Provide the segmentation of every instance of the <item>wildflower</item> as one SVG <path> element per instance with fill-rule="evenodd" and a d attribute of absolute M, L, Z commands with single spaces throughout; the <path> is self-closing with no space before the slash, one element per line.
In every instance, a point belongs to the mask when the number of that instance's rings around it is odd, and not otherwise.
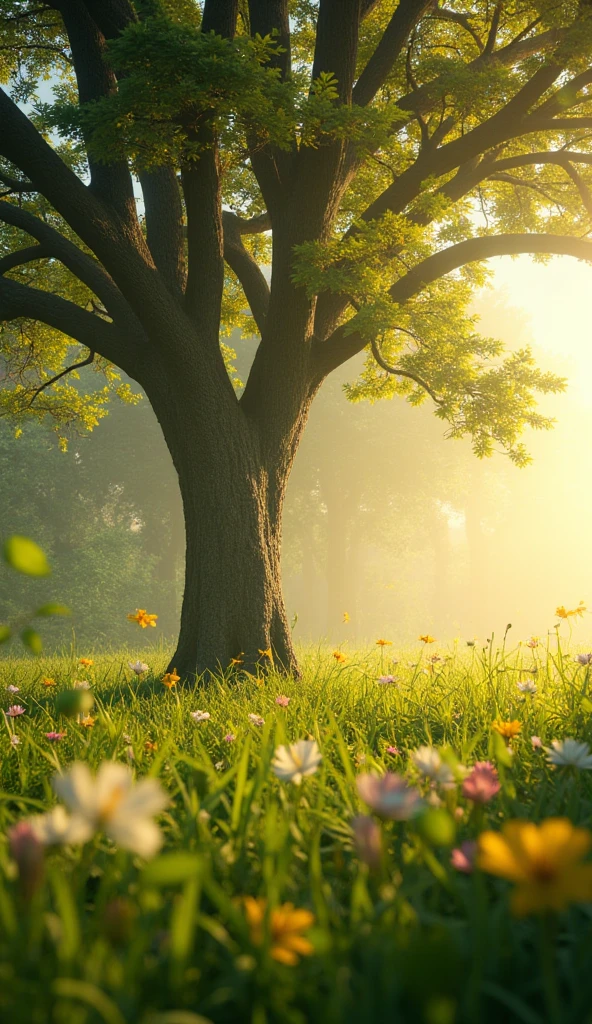
<path fill-rule="evenodd" d="M 451 865 L 458 871 L 467 874 L 473 873 L 477 851 L 477 843 L 471 840 L 467 840 L 462 843 L 460 847 L 452 850 L 450 861 Z"/>
<path fill-rule="evenodd" d="M 79 724 L 86 728 L 93 728 L 97 719 L 89 714 L 81 716 Z"/>
<path fill-rule="evenodd" d="M 82 689 L 89 690 L 91 685 L 88 680 L 75 680 L 73 684 L 73 688 L 78 690 Z"/>
<path fill-rule="evenodd" d="M 490 762 L 476 762 L 470 773 L 464 781 L 462 787 L 462 795 L 475 803 L 484 804 L 490 801 L 500 790 L 500 784 L 497 771 Z"/>
<path fill-rule="evenodd" d="M 315 947 L 301 934 L 314 924 L 314 915 L 308 910 L 295 908 L 290 902 L 272 910 L 269 914 L 269 929 L 271 942 L 270 953 L 272 958 L 289 966 L 297 965 L 300 956 L 312 955 Z M 262 898 L 245 897 L 244 901 L 245 911 L 249 926 L 251 942 L 257 946 L 263 945 L 268 902 Z"/>
<path fill-rule="evenodd" d="M 586 606 L 583 601 L 580 601 L 578 607 L 574 609 L 568 610 L 563 606 L 556 607 L 555 615 L 560 618 L 566 620 L 571 617 L 582 617 L 586 611 Z"/>
<path fill-rule="evenodd" d="M 345 655 L 341 652 L 337 650 L 333 652 L 333 656 L 337 663 L 345 663 L 346 659 Z"/>
<path fill-rule="evenodd" d="M 350 620 L 350 616 L 348 612 L 346 610 L 343 614 L 343 621 L 344 623 L 348 623 Z"/>
<path fill-rule="evenodd" d="M 526 642 L 526 646 L 532 649 L 536 649 L 539 645 L 540 637 L 536 636 L 531 636 Z"/>
<path fill-rule="evenodd" d="M 392 745 L 388 745 L 386 748 L 386 753 L 387 753 L 393 756 L 397 756 L 401 753 L 398 747 Z"/>
<path fill-rule="evenodd" d="M 426 635 L 420 635 L 418 639 L 421 641 L 425 644 L 429 644 L 435 642 L 435 638 L 433 637 L 429 634 L 424 634 Z"/>
<path fill-rule="evenodd" d="M 545 748 L 547 755 L 547 761 L 551 764 L 559 766 L 570 766 L 582 769 L 592 769 L 592 756 L 588 744 L 576 740 L 571 738 L 567 738 L 563 740 L 553 740 L 551 746 Z"/>
<path fill-rule="evenodd" d="M 93 666 L 94 662 L 93 659 L 84 658 L 80 658 L 78 663 L 84 667 L 89 667 Z"/>
<path fill-rule="evenodd" d="M 589 666 L 592 662 L 592 651 L 587 653 L 583 653 L 575 655 L 575 660 L 582 666 Z"/>
<path fill-rule="evenodd" d="M 230 743 L 235 742 L 236 738 L 236 737 L 233 733 L 229 733 L 224 736 L 224 741 L 228 743 Z"/>
<path fill-rule="evenodd" d="M 223 760 L 216 762 L 214 765 L 215 770 L 220 771 L 224 768 L 224 761 Z"/>
<path fill-rule="evenodd" d="M 411 754 L 411 758 L 416 768 L 426 777 L 431 779 L 435 782 L 448 788 L 455 785 L 455 781 L 454 774 L 450 766 L 443 762 L 439 752 L 436 748 L 427 746 L 422 746 Z"/>
<path fill-rule="evenodd" d="M 11 684 L 6 687 L 7 692 L 14 695 L 20 692 L 20 688 Z"/>
<path fill-rule="evenodd" d="M 537 687 L 533 680 L 525 680 L 517 683 L 517 687 L 520 692 L 533 695 L 537 692 Z"/>
<path fill-rule="evenodd" d="M 176 674 L 176 670 L 174 667 L 171 672 L 166 672 L 161 680 L 163 684 L 169 689 L 175 686 L 178 681 L 180 680 L 180 676 Z"/>
<path fill-rule="evenodd" d="M 190 713 L 190 717 L 197 723 L 209 720 L 211 716 L 209 712 L 198 710 Z"/>
<path fill-rule="evenodd" d="M 288 746 L 284 745 L 278 747 L 275 751 L 271 767 L 275 775 L 283 781 L 291 781 L 299 785 L 304 777 L 309 776 L 315 773 L 322 759 L 317 743 L 313 740 L 300 740 L 296 743 Z"/>
<path fill-rule="evenodd" d="M 51 742 L 58 742 L 65 738 L 67 734 L 65 731 L 51 731 L 44 734 L 47 740 Z"/>
<path fill-rule="evenodd" d="M 357 781 L 357 787 L 359 795 L 364 802 L 381 817 L 393 820 L 403 820 L 412 817 L 420 811 L 423 806 L 423 802 L 418 791 L 408 786 L 404 778 L 397 774 L 388 772 L 381 776 L 369 773 L 358 776 Z"/>
<path fill-rule="evenodd" d="M 380 865 L 382 846 L 382 834 L 379 825 L 370 817 L 366 815 L 357 815 L 352 822 L 352 828 L 354 839 L 354 847 L 359 858 L 371 868 L 376 870 Z"/>
<path fill-rule="evenodd" d="M 542 742 L 539 736 L 535 735 L 531 736 L 531 742 L 533 749 L 538 749 L 542 748 Z"/>
<path fill-rule="evenodd" d="M 26 900 L 30 899 L 42 881 L 44 870 L 44 856 L 43 845 L 30 823 L 26 821 L 20 821 L 9 829 L 7 833 L 9 852 L 17 867 L 20 889 Z"/>
<path fill-rule="evenodd" d="M 520 732 L 522 727 L 520 722 L 516 720 L 506 721 L 495 720 L 491 727 L 503 737 L 510 740 L 516 737 Z"/>
<path fill-rule="evenodd" d="M 12 734 L 10 737 L 10 742 L 13 747 L 17 747 L 20 743 L 20 739 L 17 734 Z"/>
<path fill-rule="evenodd" d="M 43 678 L 42 682 L 45 687 L 49 688 L 55 686 L 56 684 L 55 680 L 51 678 Z"/>
<path fill-rule="evenodd" d="M 158 749 L 158 744 L 150 740 L 145 740 L 144 747 L 147 752 L 156 752 Z"/>
<path fill-rule="evenodd" d="M 241 653 L 238 657 L 234 658 L 234 657 L 230 659 L 230 662 L 232 666 L 237 666 L 243 664 L 242 654 L 245 652 L 241 652 Z"/>
<path fill-rule="evenodd" d="M 249 720 L 255 725 L 260 726 L 264 726 L 264 718 L 251 712 L 248 716 Z"/>
<path fill-rule="evenodd" d="M 53 781 L 54 790 L 71 811 L 65 842 L 83 842 L 99 831 L 103 831 L 119 846 L 147 858 L 153 856 L 162 844 L 161 832 L 151 818 L 163 810 L 168 802 L 166 794 L 156 779 L 146 778 L 134 783 L 132 772 L 128 766 L 112 761 L 104 761 L 94 777 L 85 763 L 74 763 L 68 772 L 55 777 Z"/>
<path fill-rule="evenodd" d="M 145 672 L 149 671 L 149 666 L 146 664 L 138 660 L 138 661 L 128 663 L 128 667 L 138 676 L 145 673 Z"/>
<path fill-rule="evenodd" d="M 356 765 L 360 766 L 366 762 L 366 756 L 364 753 L 360 752 L 355 755 L 355 761 Z"/>
<path fill-rule="evenodd" d="M 11 705 L 5 713 L 6 717 L 15 718 L 25 713 L 25 708 L 20 705 Z"/>
<path fill-rule="evenodd" d="M 271 647 L 268 647 L 268 648 L 264 650 L 258 649 L 259 650 L 259 654 L 261 657 L 265 657 L 269 659 L 269 660 L 273 660 L 273 657 Z"/>
<path fill-rule="evenodd" d="M 278 695 L 275 700 L 276 705 L 284 708 L 288 707 L 291 698 L 284 695 Z"/>
<path fill-rule="evenodd" d="M 392 642 L 384 639 L 378 639 L 375 644 L 381 647 L 388 646 L 392 645 Z"/>
<path fill-rule="evenodd" d="M 29 819 L 29 823 L 41 843 L 45 846 L 74 844 L 86 842 L 89 837 L 89 830 L 84 820 L 77 818 L 70 818 L 65 808 L 59 805 L 44 814 Z"/>
<path fill-rule="evenodd" d="M 379 684 L 384 686 L 396 684 L 400 680 L 400 676 L 388 675 L 382 675 L 376 678 Z"/>
<path fill-rule="evenodd" d="M 136 622 L 142 629 L 149 627 L 156 627 L 156 621 L 159 615 L 147 613 L 145 609 L 136 609 L 136 614 L 131 613 L 127 615 L 128 620 Z"/>
<path fill-rule="evenodd" d="M 513 881 L 516 886 L 512 894 L 511 905 L 514 914 L 520 917 L 537 911 L 562 910 L 572 903 L 592 902 L 592 864 L 581 863 L 592 845 L 592 835 L 588 830 L 574 827 L 567 818 L 548 818 L 540 825 L 516 819 L 505 824 L 500 834 L 489 830 L 481 834 L 478 841 L 477 866 L 485 872 Z"/>

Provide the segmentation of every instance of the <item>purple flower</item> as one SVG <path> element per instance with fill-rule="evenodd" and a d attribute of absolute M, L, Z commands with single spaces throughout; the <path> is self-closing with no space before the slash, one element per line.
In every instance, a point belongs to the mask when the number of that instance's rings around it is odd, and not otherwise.
<path fill-rule="evenodd" d="M 65 732 L 52 731 L 45 733 L 45 737 L 51 742 L 58 742 L 62 740 L 68 734 Z"/>
<path fill-rule="evenodd" d="M 386 748 L 386 753 L 391 755 L 394 756 L 399 756 L 400 752 L 399 748 L 393 745 L 388 745 Z"/>
<path fill-rule="evenodd" d="M 497 771 L 490 762 L 477 762 L 463 783 L 462 788 L 463 796 L 475 803 L 484 804 L 490 801 L 500 790 L 500 784 Z"/>
<path fill-rule="evenodd" d="M 232 733 L 229 733 L 224 736 L 224 741 L 228 743 L 232 743 L 236 740 L 236 736 Z"/>
<path fill-rule="evenodd" d="M 460 848 L 456 848 L 452 850 L 450 861 L 453 867 L 458 871 L 467 874 L 473 873 L 477 851 L 477 844 L 475 841 L 467 840 L 461 844 Z"/>
<path fill-rule="evenodd" d="M 357 789 L 362 800 L 381 817 L 393 820 L 404 820 L 412 817 L 420 811 L 423 805 L 420 794 L 416 789 L 409 787 L 403 777 L 394 773 L 388 772 L 382 776 L 368 773 L 359 776 L 357 780 Z"/>
<path fill-rule="evenodd" d="M 286 708 L 290 704 L 290 698 L 284 695 L 280 695 L 276 697 L 275 702 L 278 706 Z"/>
<path fill-rule="evenodd" d="M 15 718 L 25 713 L 25 708 L 20 705 L 11 705 L 5 713 L 7 717 Z"/>

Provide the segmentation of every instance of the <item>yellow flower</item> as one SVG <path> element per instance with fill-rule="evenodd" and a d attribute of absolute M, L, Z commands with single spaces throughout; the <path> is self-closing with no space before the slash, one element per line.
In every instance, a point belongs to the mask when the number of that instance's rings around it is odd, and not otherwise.
<path fill-rule="evenodd" d="M 229 659 L 232 666 L 237 666 L 243 664 L 243 660 L 241 656 L 244 652 L 241 652 L 241 653 L 238 657 Z"/>
<path fill-rule="evenodd" d="M 592 863 L 580 863 L 592 847 L 592 835 L 588 830 L 574 827 L 567 818 L 550 818 L 539 824 L 518 820 L 507 822 L 500 833 L 488 831 L 479 835 L 477 863 L 481 870 L 514 882 L 516 886 L 511 896 L 511 906 L 514 915 L 523 916 L 537 911 L 562 910 L 572 903 L 592 902 Z"/>
<path fill-rule="evenodd" d="M 384 639 L 379 639 L 376 641 L 376 645 L 383 647 L 385 646 L 392 645 L 392 642 Z"/>
<path fill-rule="evenodd" d="M 344 623 L 348 623 L 350 620 L 350 616 L 348 612 L 346 610 L 343 614 L 343 621 Z"/>
<path fill-rule="evenodd" d="M 570 617 L 578 616 L 582 617 L 586 611 L 586 607 L 583 601 L 580 601 L 578 607 L 574 609 L 568 610 L 563 606 L 557 607 L 555 613 L 557 617 L 566 620 Z"/>
<path fill-rule="evenodd" d="M 520 721 L 514 720 L 505 722 L 497 720 L 492 723 L 492 728 L 502 736 L 507 739 L 512 739 L 520 733 L 522 727 Z"/>
<path fill-rule="evenodd" d="M 80 725 L 86 728 L 93 728 L 95 724 L 96 719 L 89 714 L 81 717 L 80 720 Z"/>
<path fill-rule="evenodd" d="M 314 951 L 312 944 L 301 933 L 309 929 L 314 923 L 314 915 L 308 910 L 295 908 L 292 903 L 286 903 L 271 911 L 269 915 L 269 928 L 271 943 L 270 952 L 273 959 L 290 966 L 297 965 L 300 956 L 311 955 Z M 267 901 L 262 898 L 245 897 L 244 902 L 245 911 L 249 927 L 251 942 L 259 947 L 264 942 Z"/>
<path fill-rule="evenodd" d="M 176 670 L 177 669 L 173 668 L 172 672 L 167 672 L 162 678 L 162 682 L 166 687 L 170 689 L 175 686 L 178 681 L 180 680 L 180 676 L 176 674 Z"/>
<path fill-rule="evenodd" d="M 347 660 L 346 659 L 345 655 L 341 652 L 337 650 L 333 652 L 333 656 L 337 663 L 343 663 Z"/>
<path fill-rule="evenodd" d="M 79 660 L 79 664 L 85 667 L 91 667 L 94 663 L 95 662 L 91 659 L 85 658 L 80 658 Z"/>
<path fill-rule="evenodd" d="M 43 678 L 42 683 L 43 681 L 43 686 L 44 686 L 48 688 L 55 686 L 56 684 L 55 680 L 51 678 Z"/>
<path fill-rule="evenodd" d="M 273 660 L 273 657 L 271 647 L 268 648 L 264 650 L 259 649 L 259 653 L 261 657 L 266 657 L 270 659 L 271 660 Z"/>
<path fill-rule="evenodd" d="M 433 637 L 429 634 L 424 634 L 426 635 L 420 635 L 418 639 L 426 644 L 432 643 L 435 642 L 435 638 Z"/>
<path fill-rule="evenodd" d="M 136 614 L 130 613 L 127 616 L 128 620 L 136 622 L 141 628 L 156 627 L 156 621 L 159 615 L 147 613 L 145 609 L 136 609 Z"/>

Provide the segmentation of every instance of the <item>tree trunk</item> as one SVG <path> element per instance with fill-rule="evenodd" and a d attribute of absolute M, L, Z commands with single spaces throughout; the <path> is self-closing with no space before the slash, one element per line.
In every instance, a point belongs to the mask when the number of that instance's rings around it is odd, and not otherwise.
<path fill-rule="evenodd" d="M 150 395 L 178 474 L 185 521 L 186 549 L 185 585 L 178 644 L 170 665 L 183 679 L 218 673 L 232 666 L 258 674 L 270 667 L 270 660 L 263 652 L 271 649 L 275 665 L 297 676 L 298 668 L 282 593 L 280 560 L 282 511 L 286 485 L 293 458 L 286 458 L 286 452 L 297 445 L 306 413 L 301 411 L 302 423 L 285 434 L 283 426 L 273 444 L 261 445 L 259 429 L 245 415 L 232 393 L 224 386 L 205 396 L 182 385 L 177 374 L 169 385 L 176 395 L 172 401 Z M 209 415 L 208 403 L 216 405 L 216 416 Z"/>

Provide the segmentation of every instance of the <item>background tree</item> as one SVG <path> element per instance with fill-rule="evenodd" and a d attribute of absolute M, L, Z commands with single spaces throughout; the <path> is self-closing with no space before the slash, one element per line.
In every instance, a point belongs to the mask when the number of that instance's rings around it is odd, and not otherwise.
<path fill-rule="evenodd" d="M 286 668 L 297 668 L 280 583 L 281 517 L 287 479 L 314 398 L 326 375 L 366 348 L 367 366 L 348 392 L 353 400 L 404 395 L 415 405 L 429 396 L 452 437 L 469 435 L 479 456 L 501 445 L 518 464 L 528 458 L 519 437 L 523 427 L 550 425 L 536 410 L 534 393 L 561 390 L 562 381 L 537 369 L 527 349 L 504 357 L 501 343 L 477 335 L 468 302 L 485 275 L 480 261 L 507 253 L 564 254 L 591 260 L 589 170 L 591 20 L 588 5 L 569 3 L 437 5 L 425 0 L 328 0 L 306 3 L 283 0 L 162 0 L 54 0 L 46 4 L 10 0 L 2 7 L 2 74 L 10 89 L 0 92 L 3 253 L 0 264 L 0 318 L 11 323 L 4 344 L 9 411 L 26 410 L 75 341 L 114 387 L 112 365 L 140 383 L 155 411 L 179 477 L 187 534 L 186 581 L 179 642 L 173 661 L 184 675 L 225 664 L 241 651 L 248 667 L 269 644 Z M 244 389 L 233 379 L 228 350 L 220 345 L 220 324 L 245 321 L 245 302 L 260 342 Z M 62 378 L 43 394 L 45 411 L 69 422 L 67 385 Z M 50 71 L 59 81 L 53 103 L 35 103 L 36 82 Z M 92 421 L 92 394 L 74 412 Z M 259 265 L 271 260 L 270 287 Z"/>

